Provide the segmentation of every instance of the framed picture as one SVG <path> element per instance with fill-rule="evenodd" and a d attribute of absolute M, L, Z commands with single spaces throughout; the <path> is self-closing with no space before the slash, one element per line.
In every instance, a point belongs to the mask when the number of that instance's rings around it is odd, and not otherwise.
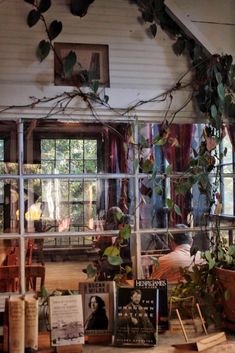
<path fill-rule="evenodd" d="M 55 85 L 59 85 L 74 86 L 78 85 L 86 86 L 94 81 L 98 81 L 100 85 L 105 87 L 109 87 L 110 83 L 109 78 L 109 70 L 108 49 L 108 45 L 96 44 L 84 44 L 62 43 L 55 43 L 54 68 L 54 81 Z M 65 58 L 69 53 L 71 51 L 75 52 L 77 61 L 73 69 L 72 75 L 69 77 L 64 77 L 63 68 L 62 64 Z"/>

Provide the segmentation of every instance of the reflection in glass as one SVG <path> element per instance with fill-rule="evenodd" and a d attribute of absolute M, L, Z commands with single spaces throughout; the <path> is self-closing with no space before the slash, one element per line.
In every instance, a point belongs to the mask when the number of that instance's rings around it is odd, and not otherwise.
<path fill-rule="evenodd" d="M 25 228 L 27 232 L 65 232 L 102 230 L 101 225 L 109 208 L 117 205 L 126 214 L 132 214 L 134 202 L 133 195 L 133 189 L 131 180 L 125 179 L 113 179 L 103 180 L 79 178 L 77 179 L 66 179 L 30 179 L 25 181 Z"/>

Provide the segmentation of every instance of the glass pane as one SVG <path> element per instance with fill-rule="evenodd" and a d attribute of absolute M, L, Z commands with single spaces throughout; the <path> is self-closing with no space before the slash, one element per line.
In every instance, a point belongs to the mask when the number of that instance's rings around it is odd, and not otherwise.
<path fill-rule="evenodd" d="M 234 182 L 233 178 L 223 178 L 224 195 L 223 206 L 224 208 L 223 213 L 229 215 L 233 215 L 234 205 Z"/>
<path fill-rule="evenodd" d="M 97 159 L 97 141 L 95 140 L 84 140 L 84 158 L 87 159 Z"/>
<path fill-rule="evenodd" d="M 84 165 L 83 160 L 72 160 L 71 163 L 71 174 L 82 174 L 84 170 Z"/>
<path fill-rule="evenodd" d="M 56 147 L 55 142 L 57 140 L 49 139 L 42 139 L 41 142 L 41 159 L 44 160 L 54 160 L 55 158 L 55 145 Z"/>
<path fill-rule="evenodd" d="M 18 292 L 20 289 L 20 277 L 19 270 L 20 256 L 19 241 L 16 239 L 12 240 L 1 237 L 0 242 L 0 293 L 7 292 Z M 26 261 L 28 257 L 27 247 L 26 250 L 25 255 Z"/>
<path fill-rule="evenodd" d="M 19 201 L 18 182 L 15 180 L 6 179 L 8 180 L 0 180 L 0 233 L 13 233 L 18 232 L 19 228 Z"/>
<path fill-rule="evenodd" d="M 65 139 L 57 139 L 56 142 L 56 160 L 60 160 L 69 159 L 69 140 Z"/>
<path fill-rule="evenodd" d="M 97 171 L 97 161 L 95 160 L 96 161 L 90 160 L 86 160 L 85 163 L 84 172 L 87 173 L 96 173 Z"/>
<path fill-rule="evenodd" d="M 68 174 L 69 172 L 69 161 L 67 160 L 57 160 L 56 163 L 56 173 L 63 174 Z"/>
<path fill-rule="evenodd" d="M 72 141 L 71 139 L 71 159 L 74 160 L 83 160 L 84 151 L 83 150 L 83 140 L 77 140 L 73 139 Z"/>

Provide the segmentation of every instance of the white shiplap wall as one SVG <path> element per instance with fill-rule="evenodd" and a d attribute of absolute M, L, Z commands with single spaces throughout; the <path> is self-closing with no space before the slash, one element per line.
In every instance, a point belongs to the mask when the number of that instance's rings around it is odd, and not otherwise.
<path fill-rule="evenodd" d="M 187 60 L 183 57 L 176 57 L 171 48 L 172 42 L 167 35 L 159 29 L 156 39 L 150 39 L 146 34 L 143 26 L 137 20 L 139 13 L 136 5 L 130 4 L 128 0 L 96 0 L 90 7 L 87 15 L 83 18 L 72 16 L 67 7 L 67 0 L 54 0 L 51 9 L 45 14 L 48 20 L 63 20 L 63 33 L 55 40 L 59 42 L 109 44 L 110 86 L 106 91 L 110 98 L 111 105 L 118 108 L 123 108 L 139 99 L 150 98 L 172 86 L 187 69 Z M 38 63 L 35 54 L 36 44 L 45 37 L 43 27 L 41 23 L 30 29 L 26 23 L 26 18 L 31 6 L 22 0 L 0 0 L 0 108 L 10 105 L 20 105 L 29 102 L 29 96 L 41 97 L 46 96 L 52 96 L 66 90 L 71 90 L 71 87 L 55 87 L 53 83 L 53 53 L 44 62 Z M 17 116 L 28 117 L 39 116 L 47 111 L 47 107 L 33 109 L 21 109 L 17 108 L 11 111 L 5 111 L 4 116 L 12 117 Z M 150 116 L 157 117 L 163 116 L 168 103 L 164 102 L 158 105 L 154 104 L 142 107 L 141 116 L 146 117 Z M 75 101 L 70 114 L 75 115 L 79 113 L 83 116 L 88 114 L 84 106 Z M 184 102 L 188 95 L 188 91 L 177 94 L 172 110 L 176 109 Z M 190 105 L 180 114 L 180 118 L 189 119 L 193 116 L 193 109 Z M 105 115 L 109 117 L 109 113 L 100 110 L 100 114 Z"/>

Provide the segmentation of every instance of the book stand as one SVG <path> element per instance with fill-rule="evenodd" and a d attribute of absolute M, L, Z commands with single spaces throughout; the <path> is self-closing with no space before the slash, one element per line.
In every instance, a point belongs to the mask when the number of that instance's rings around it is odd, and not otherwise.
<path fill-rule="evenodd" d="M 204 332 L 206 336 L 202 336 L 192 339 L 189 340 L 186 332 L 178 309 L 176 309 L 176 313 L 179 320 L 184 337 L 186 341 L 186 343 L 180 344 L 174 344 L 173 346 L 179 349 L 190 349 L 194 351 L 198 351 L 199 352 L 212 347 L 221 343 L 227 341 L 226 337 L 224 332 L 221 332 L 213 334 L 208 335 L 207 329 L 206 329 L 203 317 L 202 316 L 199 304 L 197 303 L 196 305 L 202 325 Z"/>

